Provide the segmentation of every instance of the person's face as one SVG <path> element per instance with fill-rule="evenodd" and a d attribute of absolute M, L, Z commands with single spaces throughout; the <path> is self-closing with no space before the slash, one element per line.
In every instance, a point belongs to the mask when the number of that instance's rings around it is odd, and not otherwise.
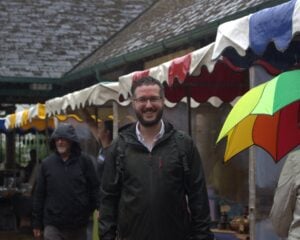
<path fill-rule="evenodd" d="M 72 143 L 68 139 L 62 138 L 56 138 L 55 140 L 55 144 L 57 152 L 61 155 L 68 155 L 70 153 L 71 149 L 71 145 Z"/>
<path fill-rule="evenodd" d="M 137 118 L 142 126 L 147 127 L 156 126 L 154 125 L 158 124 L 162 117 L 163 113 L 163 106 L 164 100 L 161 96 L 160 94 L 160 90 L 159 86 L 155 84 L 156 85 L 143 85 L 136 88 L 134 93 L 133 100 L 133 108 L 136 114 Z"/>
<path fill-rule="evenodd" d="M 99 124 L 98 125 L 98 137 L 101 142 L 103 141 L 104 138 L 105 140 L 107 133 L 107 129 L 106 131 L 105 127 L 103 123 Z"/>

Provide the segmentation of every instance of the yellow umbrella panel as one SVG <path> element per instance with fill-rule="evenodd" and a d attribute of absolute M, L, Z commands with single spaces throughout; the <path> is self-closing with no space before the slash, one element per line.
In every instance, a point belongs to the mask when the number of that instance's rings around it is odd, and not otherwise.
<path fill-rule="evenodd" d="M 231 144 L 226 145 L 224 160 L 226 162 L 238 153 L 245 149 L 254 144 L 252 137 L 252 128 L 254 124 L 256 117 L 257 116 L 251 115 L 247 117 L 242 121 L 234 128 L 229 131 L 227 135 L 227 142 Z"/>

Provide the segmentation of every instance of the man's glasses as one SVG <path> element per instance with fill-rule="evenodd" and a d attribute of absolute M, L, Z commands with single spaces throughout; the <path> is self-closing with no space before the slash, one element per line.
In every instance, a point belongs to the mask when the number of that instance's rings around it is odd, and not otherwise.
<path fill-rule="evenodd" d="M 162 97 L 158 96 L 153 96 L 151 97 L 144 97 L 134 98 L 133 100 L 138 103 L 141 104 L 147 104 L 149 100 L 151 104 L 159 103 L 162 99 Z"/>
<path fill-rule="evenodd" d="M 61 137 L 58 137 L 54 138 L 55 143 L 56 142 L 61 141 L 65 142 L 70 141 L 68 139 Z"/>

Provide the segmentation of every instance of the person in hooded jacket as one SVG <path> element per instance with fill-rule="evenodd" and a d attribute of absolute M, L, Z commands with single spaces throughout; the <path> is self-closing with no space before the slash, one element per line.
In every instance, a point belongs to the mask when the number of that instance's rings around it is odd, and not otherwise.
<path fill-rule="evenodd" d="M 81 150 L 78 137 L 73 126 L 68 123 L 61 123 L 55 130 L 51 136 L 50 141 L 50 147 L 54 152 L 42 161 L 37 180 L 33 204 L 33 233 L 35 238 L 41 238 L 43 233 L 44 240 L 86 240 L 86 228 L 90 216 L 94 210 L 98 208 L 99 204 L 99 181 L 91 159 L 85 154 Z"/>
<path fill-rule="evenodd" d="M 100 218 L 99 223 L 101 240 L 191 240 L 210 240 L 214 238 L 210 228 L 210 213 L 205 179 L 199 153 L 191 138 L 187 134 L 176 131 L 169 122 L 162 120 L 164 101 L 164 92 L 163 87 L 159 81 L 151 77 L 145 77 L 132 83 L 132 106 L 136 114 L 138 121 L 121 129 L 118 138 L 114 140 L 107 153 L 105 162 L 101 188 Z M 184 148 L 186 155 L 182 157 L 179 148 Z M 183 146 L 178 147 L 178 139 Z"/>
<path fill-rule="evenodd" d="M 274 197 L 272 208 L 270 214 L 270 219 L 274 228 L 274 230 L 280 237 L 285 238 L 289 240 L 295 240 L 300 239 L 300 146 L 299 146 L 288 154 L 280 175 L 278 183 Z"/>
<path fill-rule="evenodd" d="M 98 175 L 100 182 L 102 177 L 106 152 L 108 148 L 112 142 L 113 138 L 113 121 L 109 119 L 102 121 L 104 122 L 98 123 L 94 120 L 86 109 L 80 109 L 79 111 L 80 115 L 84 120 L 87 124 L 91 132 L 98 143 L 99 143 L 100 147 L 98 153 L 96 164 L 97 175 Z"/>
<path fill-rule="evenodd" d="M 99 123 L 92 118 L 87 109 L 80 109 L 79 111 L 80 115 L 84 120 L 87 124 L 91 132 L 100 146 L 96 160 L 95 164 L 96 166 L 97 175 L 101 184 L 102 175 L 103 175 L 104 164 L 106 152 L 112 141 L 113 137 L 113 121 L 109 119 Z M 92 239 L 94 235 L 98 235 L 98 227 L 99 211 L 95 210 L 93 218 L 90 221 L 87 228 L 87 240 Z"/>

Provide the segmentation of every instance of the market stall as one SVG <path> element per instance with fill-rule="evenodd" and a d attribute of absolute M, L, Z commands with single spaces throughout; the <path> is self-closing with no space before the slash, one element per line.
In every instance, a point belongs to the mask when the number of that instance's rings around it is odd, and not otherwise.
<path fill-rule="evenodd" d="M 50 117 L 46 116 L 45 104 L 38 103 L 30 106 L 19 106 L 15 113 L 10 114 L 3 118 L 2 125 L 2 130 L 4 137 L 2 147 L 2 137 L 1 140 L 1 158 L 5 151 L 5 157 L 1 163 L 0 176 L 0 199 L 2 203 L 4 215 L 0 215 L 0 230 L 10 230 L 22 227 L 30 227 L 31 210 L 32 200 L 32 191 L 34 187 L 36 176 L 40 161 L 49 154 L 48 144 L 50 135 L 55 127 L 58 121 L 65 121 L 69 119 L 74 119 L 79 122 L 83 120 L 74 115 L 57 115 Z M 13 144 L 9 144 L 6 139 L 7 135 L 11 135 Z"/>
<path fill-rule="evenodd" d="M 30 107 L 26 107 L 6 116 L 4 119 L 5 137 L 4 135 L 5 148 L 5 158 L 1 166 L 0 175 L 1 182 L 0 187 L 1 213 L 0 217 L 1 223 L 0 230 L 14 230 L 23 227 L 30 227 L 31 205 L 32 201 L 31 196 L 39 163 L 39 159 L 43 158 L 48 152 L 47 144 L 48 140 L 48 131 L 52 131 L 54 127 L 54 119 L 47 121 L 45 114 L 45 109 L 43 104 L 37 104 Z"/>
<path fill-rule="evenodd" d="M 43 158 L 48 154 L 47 143 L 50 132 L 54 129 L 55 125 L 55 118 L 47 118 L 44 104 L 37 103 L 37 104 L 19 109 L 14 113 L 7 115 L 5 119 L 5 126 L 7 130 L 13 133 L 20 133 L 15 135 L 16 140 L 15 163 L 22 166 L 27 165 L 29 158 L 29 149 L 36 149 L 38 158 Z"/>
<path fill-rule="evenodd" d="M 127 106 L 130 102 L 120 102 L 118 94 L 119 87 L 118 83 L 110 82 L 105 83 L 100 83 L 84 89 L 70 93 L 61 97 L 54 98 L 49 100 L 45 103 L 48 116 L 53 116 L 57 114 L 61 114 L 72 113 L 76 112 L 78 115 L 78 110 L 82 108 L 88 109 L 89 113 L 95 117 L 95 118 L 104 120 L 108 118 L 114 117 L 115 130 L 117 130 L 118 116 L 117 105 L 123 106 Z"/>
<path fill-rule="evenodd" d="M 234 65 L 248 67 L 250 76 L 250 84 L 251 88 L 259 84 L 269 80 L 283 71 L 299 68 L 300 47 L 299 42 L 298 35 L 300 31 L 300 1 L 296 0 L 292 0 L 278 6 L 266 9 L 220 25 L 217 34 L 212 59 L 216 59 L 226 56 Z M 277 237 L 272 229 L 268 217 L 273 198 L 273 194 L 283 162 L 275 165 L 272 160 L 263 150 L 251 146 L 249 158 L 249 183 L 250 235 L 250 239 L 276 239 Z M 261 65 L 262 60 L 267 64 Z"/>

